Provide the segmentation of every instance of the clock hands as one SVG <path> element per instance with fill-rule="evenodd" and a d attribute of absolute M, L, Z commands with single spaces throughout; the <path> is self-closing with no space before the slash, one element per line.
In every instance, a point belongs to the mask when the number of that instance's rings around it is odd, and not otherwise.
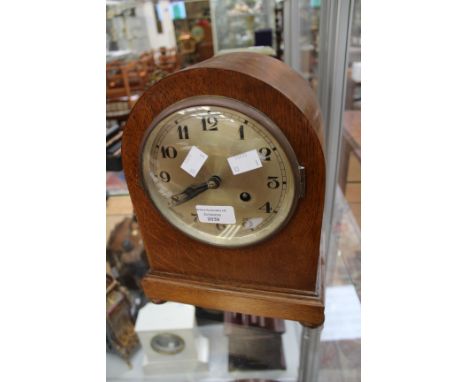
<path fill-rule="evenodd" d="M 219 187 L 221 183 L 221 178 L 215 175 L 211 177 L 205 182 L 200 184 L 192 185 L 188 187 L 182 192 L 171 196 L 172 201 L 172 205 L 176 206 L 186 202 L 192 199 L 196 196 L 205 191 L 209 189 L 215 189 Z"/>

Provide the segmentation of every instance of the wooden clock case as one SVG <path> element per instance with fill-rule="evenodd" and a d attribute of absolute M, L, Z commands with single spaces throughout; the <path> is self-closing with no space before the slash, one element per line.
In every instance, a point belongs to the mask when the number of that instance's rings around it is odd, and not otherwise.
<path fill-rule="evenodd" d="M 124 130 L 122 156 L 126 179 L 147 252 L 150 270 L 142 282 L 144 292 L 150 299 L 182 302 L 208 308 L 300 321 L 308 326 L 318 326 L 324 321 L 323 284 L 323 260 L 320 254 L 320 242 L 325 186 L 325 165 L 321 119 L 313 91 L 305 80 L 281 61 L 255 53 L 233 53 L 215 57 L 164 78 L 144 93 L 133 109 Z M 240 248 L 221 248 L 202 243 L 190 238 L 171 225 L 154 207 L 143 186 L 141 176 L 140 157 L 144 136 L 152 122 L 164 109 L 186 98 L 203 95 L 228 97 L 250 105 L 269 117 L 282 131 L 293 148 L 299 162 L 305 169 L 305 192 L 288 224 L 272 237 L 260 243 Z"/>

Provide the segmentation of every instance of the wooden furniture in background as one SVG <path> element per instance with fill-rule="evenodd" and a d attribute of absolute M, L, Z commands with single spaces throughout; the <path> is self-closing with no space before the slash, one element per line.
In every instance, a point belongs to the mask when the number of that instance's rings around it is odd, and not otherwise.
<path fill-rule="evenodd" d="M 212 32 L 212 27 L 210 22 L 206 20 L 201 20 L 198 25 L 199 27 L 203 29 L 203 39 L 197 42 L 196 51 L 197 58 L 199 62 L 203 61 L 214 56 L 214 52 Z"/>
<path fill-rule="evenodd" d="M 198 42 L 196 50 L 197 56 L 197 57 L 200 62 L 210 58 L 213 57 L 214 53 L 213 43 L 211 42 L 207 42 L 203 41 L 199 43 Z"/>
<path fill-rule="evenodd" d="M 182 57 L 183 66 L 187 66 L 193 64 L 198 61 L 196 49 L 197 49 L 197 43 L 190 33 L 182 33 L 178 39 L 178 49 Z"/>
<path fill-rule="evenodd" d="M 130 109 L 144 90 L 150 76 L 157 68 L 154 58 L 154 54 L 151 50 L 141 54 L 137 60 L 127 61 L 117 61 L 106 64 L 106 98 L 108 103 L 119 102 L 127 102 L 128 108 Z"/>
<path fill-rule="evenodd" d="M 131 108 L 138 98 L 144 88 L 145 78 L 147 73 L 142 69 L 141 71 L 137 61 L 126 63 L 113 63 L 107 64 L 106 71 L 106 99 L 108 103 L 117 102 L 126 102 L 130 110 Z"/>
<path fill-rule="evenodd" d="M 178 301 L 203 307 L 264 316 L 296 320 L 313 327 L 321 325 L 324 319 L 323 258 L 320 253 L 320 241 L 324 202 L 325 180 L 325 161 L 323 149 L 323 132 L 314 92 L 302 77 L 279 60 L 255 53 L 235 53 L 215 57 L 169 76 L 170 80 L 161 81 L 146 91 L 132 111 L 124 132 L 122 150 L 125 175 L 146 248 L 151 270 L 143 281 L 144 293 L 152 300 Z M 289 223 L 275 235 L 262 243 L 240 248 L 220 248 L 193 240 L 175 228 L 157 211 L 142 185 L 140 157 L 143 139 L 154 118 L 176 102 L 198 95 L 221 96 L 241 101 L 266 115 L 282 130 L 295 152 L 300 164 L 305 167 L 305 193 Z"/>
<path fill-rule="evenodd" d="M 152 49 L 148 51 L 144 52 L 140 55 L 138 62 L 139 61 L 142 67 L 149 74 L 157 68 L 155 58 L 155 54 Z"/>
<path fill-rule="evenodd" d="M 181 67 L 181 61 L 180 56 L 177 52 L 176 48 L 171 48 L 161 47 L 157 52 L 156 63 L 158 67 L 166 72 L 171 73 L 180 69 Z"/>

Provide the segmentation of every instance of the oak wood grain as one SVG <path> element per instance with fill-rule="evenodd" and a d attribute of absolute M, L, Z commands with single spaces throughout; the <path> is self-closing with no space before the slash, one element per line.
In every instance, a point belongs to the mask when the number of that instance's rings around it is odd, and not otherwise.
<path fill-rule="evenodd" d="M 305 80 L 281 61 L 254 53 L 234 53 L 213 58 L 164 78 L 143 94 L 134 107 L 124 131 L 122 150 L 123 164 L 130 194 L 141 229 L 151 269 L 143 284 L 145 292 L 150 298 L 185 302 L 205 307 L 302 321 L 313 327 L 323 322 L 323 296 L 319 287 L 320 257 L 319 251 L 325 187 L 325 166 L 321 118 L 313 92 Z M 286 227 L 265 242 L 247 247 L 229 249 L 216 247 L 193 240 L 169 224 L 152 205 L 142 186 L 139 157 L 143 138 L 152 121 L 165 109 L 176 102 L 198 95 L 222 96 L 232 98 L 250 105 L 265 114 L 279 126 L 294 149 L 300 164 L 306 168 L 306 194 L 299 202 L 296 212 Z"/>

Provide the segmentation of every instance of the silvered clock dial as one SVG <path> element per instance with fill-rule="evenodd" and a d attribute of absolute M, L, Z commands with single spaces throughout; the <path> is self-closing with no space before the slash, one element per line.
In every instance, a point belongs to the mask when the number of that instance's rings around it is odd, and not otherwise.
<path fill-rule="evenodd" d="M 237 247 L 250 245 L 268 238 L 284 226 L 292 215 L 301 192 L 300 168 L 293 150 L 281 130 L 266 116 L 250 106 L 235 100 L 223 97 L 192 97 L 170 106 L 155 119 L 146 133 L 141 152 L 141 169 L 144 188 L 153 203 L 164 217 L 174 226 L 192 238 L 213 245 L 227 247 Z"/>

